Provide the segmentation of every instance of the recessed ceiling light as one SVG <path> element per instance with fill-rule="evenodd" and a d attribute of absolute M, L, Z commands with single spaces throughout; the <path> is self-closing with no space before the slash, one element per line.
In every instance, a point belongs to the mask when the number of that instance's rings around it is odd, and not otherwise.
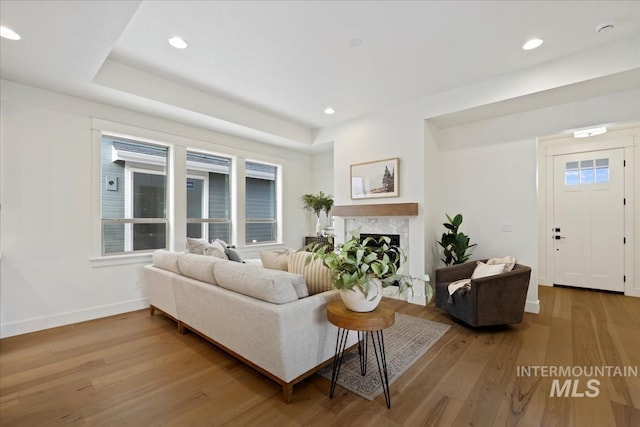
<path fill-rule="evenodd" d="M 11 40 L 20 40 L 21 36 L 11 29 L 3 26 L 0 26 L 0 37 Z"/>
<path fill-rule="evenodd" d="M 168 39 L 169 44 L 175 48 L 180 49 L 185 49 L 188 45 L 186 41 L 179 37 L 175 36 Z"/>
<path fill-rule="evenodd" d="M 333 108 L 329 107 L 327 107 L 324 111 L 325 114 L 330 115 L 335 113 L 335 110 Z"/>
<path fill-rule="evenodd" d="M 350 45 L 352 47 L 356 47 L 361 45 L 362 44 L 362 40 L 358 38 L 353 38 L 352 40 L 351 38 Z"/>
<path fill-rule="evenodd" d="M 534 38 L 529 40 L 522 46 L 522 49 L 527 50 L 531 50 L 536 48 L 542 45 L 544 40 L 536 38 Z"/>
<path fill-rule="evenodd" d="M 587 129 L 576 131 L 574 133 L 574 138 L 583 138 L 598 135 L 603 134 L 607 132 L 607 128 L 605 127 L 598 127 L 596 128 Z"/>

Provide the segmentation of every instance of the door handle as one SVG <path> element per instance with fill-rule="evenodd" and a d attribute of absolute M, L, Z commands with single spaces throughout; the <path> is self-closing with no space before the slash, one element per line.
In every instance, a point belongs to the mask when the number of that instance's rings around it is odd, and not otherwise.
<path fill-rule="evenodd" d="M 566 239 L 566 237 L 562 237 L 557 235 L 553 237 L 556 239 L 554 240 Z"/>

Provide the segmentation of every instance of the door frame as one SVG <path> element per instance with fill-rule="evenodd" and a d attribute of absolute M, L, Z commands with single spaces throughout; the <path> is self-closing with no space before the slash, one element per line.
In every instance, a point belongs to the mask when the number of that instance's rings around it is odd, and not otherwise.
<path fill-rule="evenodd" d="M 626 201 L 624 208 L 624 233 L 626 240 L 624 247 L 624 255 L 625 295 L 640 297 L 640 284 L 636 288 L 634 277 L 634 219 L 633 215 L 635 202 L 634 197 L 634 148 L 636 143 L 634 137 L 639 134 L 640 128 L 635 127 L 612 131 L 602 135 L 591 137 L 584 142 L 569 135 L 538 138 L 538 228 L 539 258 L 541 262 L 539 266 L 539 285 L 553 286 L 553 235 L 552 231 L 553 223 L 553 160 L 556 155 L 572 154 L 610 149 L 623 148 L 626 165 L 624 169 L 624 197 Z"/>

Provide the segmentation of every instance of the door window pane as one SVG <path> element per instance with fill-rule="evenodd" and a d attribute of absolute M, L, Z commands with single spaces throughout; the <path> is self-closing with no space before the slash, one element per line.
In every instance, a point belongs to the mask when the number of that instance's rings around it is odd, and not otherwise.
<path fill-rule="evenodd" d="M 596 159 L 568 162 L 566 163 L 565 176 L 565 185 L 592 184 L 596 183 L 600 184 L 609 182 L 609 159 L 605 158 L 603 159 Z"/>
<path fill-rule="evenodd" d="M 583 184 L 592 184 L 594 181 L 594 170 L 593 168 L 589 168 L 587 169 L 581 169 L 580 172 L 580 183 Z"/>
<path fill-rule="evenodd" d="M 565 171 L 565 184 L 568 185 L 576 185 L 580 183 L 579 174 L 579 170 L 569 170 Z"/>

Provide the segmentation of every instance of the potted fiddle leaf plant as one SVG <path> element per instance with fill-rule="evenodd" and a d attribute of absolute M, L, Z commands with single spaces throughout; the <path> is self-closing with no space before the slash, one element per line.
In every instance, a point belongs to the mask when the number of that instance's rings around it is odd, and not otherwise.
<path fill-rule="evenodd" d="M 307 260 L 307 264 L 313 260 L 318 259 L 330 270 L 335 288 L 339 289 L 346 307 L 353 311 L 366 312 L 374 310 L 380 302 L 383 292 L 383 288 L 397 283 L 399 293 L 403 294 L 413 286 L 415 280 L 426 283 L 429 279 L 417 278 L 398 272 L 399 265 L 406 260 L 406 256 L 400 247 L 392 245 L 390 237 L 384 236 L 377 239 L 370 237 L 361 240 L 358 232 L 352 232 L 349 240 L 333 249 L 333 238 L 329 236 L 329 245 L 324 245 L 317 243 L 309 245 L 305 249 L 311 252 Z M 427 283 L 428 298 L 430 288 Z"/>
<path fill-rule="evenodd" d="M 322 190 L 317 194 L 305 194 L 300 198 L 303 203 L 303 208 L 315 214 L 317 219 L 316 226 L 316 235 L 320 235 L 321 233 L 320 213 L 324 211 L 328 217 L 334 203 L 333 197 L 325 194 Z"/>
<path fill-rule="evenodd" d="M 469 236 L 459 231 L 460 226 L 463 220 L 462 214 L 458 214 L 451 218 L 447 213 L 446 216 L 449 223 L 443 223 L 443 225 L 448 231 L 442 234 L 441 239 L 438 243 L 443 249 L 444 258 L 441 259 L 447 266 L 464 263 L 468 260 L 471 255 L 466 252 L 471 248 L 477 245 L 475 244 L 470 244 L 470 240 Z"/>

